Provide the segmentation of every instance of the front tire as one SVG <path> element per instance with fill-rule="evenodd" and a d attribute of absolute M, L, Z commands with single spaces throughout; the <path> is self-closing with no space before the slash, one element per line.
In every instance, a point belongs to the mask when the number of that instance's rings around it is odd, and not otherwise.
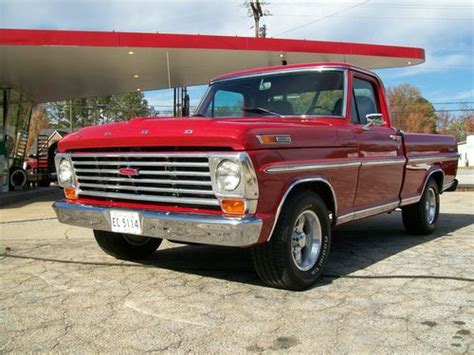
<path fill-rule="evenodd" d="M 152 238 L 135 235 L 110 232 L 106 231 L 94 230 L 94 236 L 99 246 L 104 252 L 119 259 L 128 260 L 137 260 L 144 259 L 152 255 L 157 250 L 163 239 Z"/>
<path fill-rule="evenodd" d="M 434 179 L 430 179 L 426 186 L 425 190 L 419 202 L 415 204 L 403 208 L 402 213 L 403 223 L 405 228 L 408 233 L 416 235 L 429 235 L 435 230 L 439 215 L 440 204 L 439 201 L 439 188 Z"/>
<path fill-rule="evenodd" d="M 285 204 L 270 241 L 252 248 L 252 259 L 257 273 L 266 284 L 273 287 L 292 290 L 303 290 L 313 285 L 321 275 L 329 256 L 331 240 L 331 232 L 328 209 L 319 195 L 308 191 L 301 191 L 291 196 Z"/>

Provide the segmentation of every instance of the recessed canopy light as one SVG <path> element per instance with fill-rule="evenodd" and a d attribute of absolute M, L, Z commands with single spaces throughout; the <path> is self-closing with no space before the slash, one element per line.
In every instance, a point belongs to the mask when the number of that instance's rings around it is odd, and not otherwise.
<path fill-rule="evenodd" d="M 410 65 L 413 63 L 410 61 L 408 61 L 407 64 Z"/>
<path fill-rule="evenodd" d="M 134 55 L 134 51 L 129 51 L 128 54 L 130 55 Z"/>
<path fill-rule="evenodd" d="M 133 77 L 135 78 L 139 78 L 139 75 L 138 74 L 134 74 Z"/>
<path fill-rule="evenodd" d="M 136 91 L 139 92 L 142 90 L 139 88 L 137 88 Z"/>

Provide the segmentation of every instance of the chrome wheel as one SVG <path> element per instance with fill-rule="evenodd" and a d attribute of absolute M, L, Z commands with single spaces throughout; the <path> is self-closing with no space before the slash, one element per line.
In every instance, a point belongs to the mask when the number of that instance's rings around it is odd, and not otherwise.
<path fill-rule="evenodd" d="M 124 239 L 130 244 L 136 246 L 140 246 L 146 244 L 150 238 L 137 235 L 125 234 L 124 236 L 123 234 Z"/>
<path fill-rule="evenodd" d="M 426 214 L 427 218 L 429 224 L 433 224 L 434 221 L 436 217 L 437 207 L 436 194 L 435 190 L 431 187 L 427 190 L 427 195 L 425 205 Z"/>
<path fill-rule="evenodd" d="M 311 210 L 306 210 L 299 215 L 293 228 L 291 246 L 292 258 L 297 268 L 302 271 L 308 271 L 314 266 L 319 256 L 321 250 L 322 234 L 322 228 L 318 216 Z"/>

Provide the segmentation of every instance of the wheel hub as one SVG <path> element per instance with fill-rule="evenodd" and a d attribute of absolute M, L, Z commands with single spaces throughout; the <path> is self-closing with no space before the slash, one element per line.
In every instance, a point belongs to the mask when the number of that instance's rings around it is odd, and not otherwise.
<path fill-rule="evenodd" d="M 427 199 L 426 197 L 425 207 L 427 219 L 429 224 L 433 224 L 434 220 L 435 220 L 436 216 L 437 207 L 436 194 L 433 188 L 430 187 L 427 192 Z"/>
<path fill-rule="evenodd" d="M 297 268 L 302 271 L 306 271 L 312 268 L 316 262 L 319 256 L 322 238 L 322 231 L 320 222 L 318 216 L 311 210 L 306 210 L 297 217 L 292 234 L 291 248 L 293 260 Z"/>

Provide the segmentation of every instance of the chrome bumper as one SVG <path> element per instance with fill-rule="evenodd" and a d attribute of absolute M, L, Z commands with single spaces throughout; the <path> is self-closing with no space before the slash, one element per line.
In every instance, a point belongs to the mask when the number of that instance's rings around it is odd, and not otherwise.
<path fill-rule="evenodd" d="M 234 218 L 229 218 L 222 216 L 151 211 L 147 210 L 138 210 L 143 228 L 143 236 L 166 239 L 183 242 L 240 247 L 251 245 L 258 241 L 262 226 L 262 220 L 256 217 Z M 89 228 L 98 230 L 111 231 L 110 218 L 110 208 L 79 204 L 72 204 L 62 201 L 54 202 L 53 207 L 60 222 L 66 224 Z"/>

